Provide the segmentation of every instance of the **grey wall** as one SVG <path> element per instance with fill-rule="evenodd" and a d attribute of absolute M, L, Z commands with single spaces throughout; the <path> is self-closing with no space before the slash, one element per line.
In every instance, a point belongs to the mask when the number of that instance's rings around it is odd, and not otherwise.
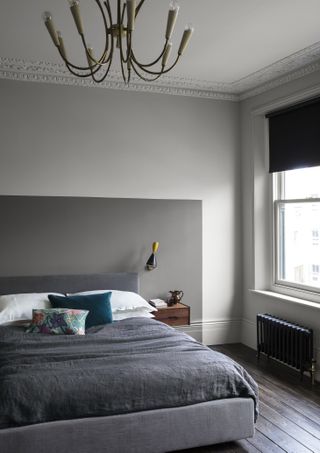
<path fill-rule="evenodd" d="M 0 248 L 1 252 L 0 269 L 0 276 L 74 274 L 102 272 L 140 272 L 140 292 L 146 299 L 157 297 L 166 298 L 168 290 L 183 289 L 185 293 L 184 301 L 191 306 L 191 315 L 193 319 L 202 319 L 202 305 L 198 303 L 202 298 L 202 203 L 198 201 L 121 199 L 58 197 L 0 197 L 1 222 L 0 227 Z M 159 268 L 151 272 L 145 271 L 144 266 L 151 252 L 151 244 L 156 240 L 160 242 L 158 257 Z"/>
<path fill-rule="evenodd" d="M 184 97 L 51 85 L 0 80 L 0 125 L 1 129 L 0 168 L 0 195 L 26 195 L 122 198 L 203 200 L 203 302 L 199 293 L 196 303 L 202 306 L 202 317 L 194 321 L 224 321 L 241 317 L 241 234 L 239 126 L 239 107 L 236 103 Z"/>
<path fill-rule="evenodd" d="M 277 299 L 249 291 L 253 289 L 263 290 L 270 289 L 271 279 L 270 271 L 271 267 L 270 258 L 272 248 L 271 239 L 272 233 L 270 220 L 271 214 L 269 208 L 268 187 L 270 180 L 267 174 L 267 162 L 265 157 L 267 150 L 263 120 L 263 115 L 256 115 L 255 112 L 271 104 L 279 102 L 287 102 L 304 93 L 311 95 L 313 91 L 320 93 L 320 73 L 317 72 L 272 90 L 243 102 L 241 106 L 242 152 L 242 169 L 243 245 L 243 321 L 242 341 L 251 347 L 255 347 L 256 339 L 255 318 L 257 313 L 271 313 L 310 327 L 314 328 L 316 337 L 316 353 L 320 361 L 320 331 L 319 306 L 313 307 Z"/>

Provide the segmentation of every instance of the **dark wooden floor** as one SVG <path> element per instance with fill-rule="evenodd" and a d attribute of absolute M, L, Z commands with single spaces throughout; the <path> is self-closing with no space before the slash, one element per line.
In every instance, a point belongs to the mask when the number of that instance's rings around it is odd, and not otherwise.
<path fill-rule="evenodd" d="M 244 440 L 214 446 L 189 450 L 188 453 L 201 453 L 226 452 L 231 453 L 250 452 L 275 453 L 282 452 L 295 453 L 320 452 L 320 385 L 316 384 L 312 389 L 309 378 L 305 377 L 304 382 L 300 384 L 299 374 L 292 370 L 271 360 L 263 358 L 257 363 L 255 351 L 243 345 L 236 344 L 234 345 L 215 346 L 214 349 L 228 355 L 242 365 L 249 372 L 259 385 L 260 397 L 260 415 L 256 427 L 255 437 Z"/>

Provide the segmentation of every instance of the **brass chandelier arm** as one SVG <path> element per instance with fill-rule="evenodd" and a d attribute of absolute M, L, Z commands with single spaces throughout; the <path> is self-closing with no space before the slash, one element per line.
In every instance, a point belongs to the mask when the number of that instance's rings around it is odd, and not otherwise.
<path fill-rule="evenodd" d="M 130 57 L 131 51 L 131 47 L 130 47 L 130 51 L 128 46 L 127 51 L 127 58 L 125 59 L 123 58 L 123 54 L 122 41 L 120 44 L 120 61 L 122 76 L 125 83 L 127 85 L 129 84 L 131 76 L 131 55 Z M 127 38 L 127 42 L 131 45 L 131 31 L 130 33 L 130 37 L 128 34 Z M 127 75 L 124 68 L 124 67 L 125 63 L 127 66 Z"/>
<path fill-rule="evenodd" d="M 108 22 L 102 5 L 100 1 L 101 0 L 95 0 L 101 12 L 105 29 L 105 37 L 106 41 L 105 44 L 105 48 L 102 57 L 98 60 L 100 64 L 104 62 L 104 60 L 109 48 L 109 35 Z M 109 16 L 110 28 L 112 25 L 112 14 L 109 2 L 109 0 L 107 0 L 109 5 L 109 8 L 107 8 L 108 16 Z M 86 50 L 87 52 L 87 47 Z"/>
<path fill-rule="evenodd" d="M 90 73 L 92 78 L 94 82 L 98 83 L 102 83 L 104 81 L 108 74 L 112 63 L 113 55 L 114 39 L 111 35 L 111 51 L 108 58 L 104 64 L 104 65 L 98 64 L 100 65 L 90 66 Z M 105 64 L 108 64 L 102 77 L 99 79 L 95 77 L 95 74 L 98 73 Z"/>
<path fill-rule="evenodd" d="M 59 46 L 57 46 L 57 48 L 61 57 L 66 65 L 67 65 L 69 70 L 70 70 L 69 67 L 81 71 L 90 71 L 91 67 L 90 66 L 79 66 L 75 65 L 68 60 L 62 53 Z M 92 66 L 92 68 L 97 68 L 97 70 L 101 69 L 101 67 L 105 64 L 96 64 Z M 111 52 L 107 61 L 108 63 L 110 56 L 112 56 L 112 55 Z M 74 75 L 78 75 L 77 73 L 73 73 Z"/>
<path fill-rule="evenodd" d="M 111 60 L 110 58 L 108 66 L 103 76 L 99 79 L 98 80 L 95 76 L 95 73 L 99 71 L 100 67 L 99 67 L 98 71 L 94 72 L 94 74 L 91 70 L 92 74 L 92 79 L 97 83 L 102 83 L 106 78 L 109 72 L 112 62 L 112 57 L 111 55 Z"/>
<path fill-rule="evenodd" d="M 68 61 L 65 60 L 65 63 L 67 67 L 71 74 L 72 74 L 78 77 L 85 78 L 92 77 L 92 73 L 90 71 L 90 67 L 87 68 L 85 69 L 90 72 L 86 73 L 87 74 L 75 72 L 71 65 L 70 65 Z M 95 68 L 94 74 L 100 70 L 100 68 L 99 66 L 96 70 Z"/>
<path fill-rule="evenodd" d="M 135 17 L 137 17 L 138 14 L 141 8 L 142 7 L 145 0 L 141 0 L 136 9 Z"/>
<path fill-rule="evenodd" d="M 127 45 L 127 64 L 128 70 L 131 66 L 132 60 L 132 34 L 131 32 L 127 34 L 127 41 L 126 39 Z"/>
<path fill-rule="evenodd" d="M 124 22 L 124 17 L 127 5 L 125 2 L 123 5 L 121 19 L 121 23 L 123 26 Z"/>
<path fill-rule="evenodd" d="M 89 69 L 93 68 L 97 66 L 101 67 L 107 65 L 108 65 L 111 56 L 113 52 L 113 39 L 111 34 L 111 48 L 108 59 L 105 59 L 109 49 L 109 31 L 107 19 L 103 8 L 101 4 L 100 0 L 95 0 L 95 1 L 99 8 L 103 19 L 105 30 L 106 39 L 105 48 L 101 57 L 97 61 L 94 57 L 88 50 L 88 47 L 86 43 L 84 34 L 81 34 L 81 38 L 84 48 L 88 62 L 92 61 L 94 64 L 89 66 Z M 112 14 L 109 2 L 109 0 L 107 0 L 103 3 L 105 3 L 109 18 L 110 26 L 110 31 L 112 24 Z"/>
<path fill-rule="evenodd" d="M 73 69 L 79 70 L 82 71 L 90 71 L 90 67 L 79 67 L 74 65 L 68 61 L 62 53 L 59 47 L 57 47 L 60 55 L 67 67 L 70 72 L 74 75 L 81 77 L 89 77 L 91 76 L 91 72 L 90 72 L 87 74 L 80 74 L 74 71 Z M 100 66 L 95 69 L 94 73 L 98 72 L 100 70 Z"/>
<path fill-rule="evenodd" d="M 99 72 L 101 70 L 101 66 L 97 66 L 94 70 L 89 67 L 85 70 L 90 71 L 86 74 L 75 72 L 67 61 L 65 59 L 65 63 L 69 71 L 74 75 L 81 78 L 85 78 L 92 77 L 92 78 L 96 83 L 100 83 L 104 81 L 108 74 L 112 63 L 112 54 L 108 65 L 108 66 L 102 78 L 98 79 L 94 75 Z"/>
<path fill-rule="evenodd" d="M 131 60 L 132 39 L 132 31 L 128 30 L 128 28 L 127 26 L 126 37 L 127 50 L 126 53 L 126 59 L 124 59 L 124 62 L 127 63 L 129 68 L 130 68 Z M 124 15 L 126 7 L 126 3 L 125 3 L 123 8 L 123 12 L 121 21 L 121 25 L 124 26 Z"/>
<path fill-rule="evenodd" d="M 117 21 L 119 25 L 119 32 L 120 36 L 119 39 L 119 43 L 120 57 L 121 65 L 122 67 L 123 63 L 128 63 L 129 59 L 129 56 L 131 52 L 131 49 L 127 48 L 127 52 L 126 57 L 124 57 L 123 46 L 121 35 L 123 27 L 124 16 L 125 6 L 123 6 L 123 10 L 121 12 L 121 0 L 117 0 Z M 128 30 L 126 31 L 127 35 L 127 43 L 129 35 L 131 35 L 131 31 Z M 125 79 L 125 83 L 127 83 L 126 79 L 124 78 Z M 123 73 L 123 68 L 122 71 Z"/>
<path fill-rule="evenodd" d="M 89 71 L 90 69 L 90 67 L 89 66 L 83 67 L 85 66 L 78 66 L 71 63 L 62 53 L 58 45 L 57 48 L 59 52 L 59 53 L 64 62 L 67 66 L 77 70 L 84 71 Z M 77 75 L 76 73 L 75 75 Z"/>
<path fill-rule="evenodd" d="M 173 69 L 175 67 L 179 60 L 181 55 L 178 54 L 175 61 L 174 62 L 170 67 L 166 69 L 162 66 L 162 70 L 160 71 L 151 71 L 146 69 L 136 61 L 136 58 L 134 61 L 139 67 L 141 69 L 145 72 L 152 75 L 156 75 L 160 74 L 162 75 L 167 73 Z"/>
<path fill-rule="evenodd" d="M 128 85 L 129 83 L 129 78 L 130 80 L 129 74 L 129 70 L 127 75 L 125 72 L 124 65 L 123 61 L 122 60 L 120 65 L 121 67 L 121 71 L 123 79 L 125 84 Z"/>
<path fill-rule="evenodd" d="M 122 41 L 120 41 L 120 46 L 119 44 L 120 50 L 120 63 L 122 75 L 123 79 L 125 84 L 128 85 L 130 79 L 130 75 L 129 77 L 130 70 L 128 70 L 128 74 L 126 75 L 124 67 L 124 64 L 128 63 L 127 64 L 127 70 L 129 67 L 129 63 L 128 65 L 129 60 L 127 58 L 127 61 L 124 60 L 123 55 Z"/>
<path fill-rule="evenodd" d="M 111 50 L 110 50 L 108 58 L 106 58 L 106 54 L 108 51 L 108 49 L 104 51 L 100 59 L 98 60 L 95 59 L 91 53 L 90 55 L 84 36 L 81 36 L 82 41 L 86 56 L 88 60 L 89 61 L 87 62 L 92 61 L 93 64 L 87 67 L 86 69 L 94 68 L 98 66 L 100 68 L 104 67 L 104 66 L 108 65 L 109 61 L 112 56 L 113 50 L 113 39 L 111 39 Z"/>
<path fill-rule="evenodd" d="M 111 29 L 112 25 L 112 13 L 110 5 L 109 0 L 105 0 L 104 3 L 108 13 L 108 16 L 110 24 L 110 29 L 107 28 L 107 21 L 106 24 L 106 33 L 109 33 L 109 30 L 110 30 L 111 42 L 111 46 L 110 53 L 107 60 L 106 61 L 112 60 L 113 56 L 114 48 L 114 38 L 113 38 Z"/>
<path fill-rule="evenodd" d="M 65 55 L 64 56 L 59 46 L 56 46 L 62 59 L 72 74 L 81 77 L 91 77 L 91 70 L 94 69 L 93 75 L 97 73 L 102 66 L 110 64 L 109 63 L 112 58 L 114 48 L 113 39 L 111 36 L 111 46 L 110 53 L 107 59 L 105 60 L 106 55 L 108 51 L 109 43 L 107 20 L 105 15 L 101 4 L 99 0 L 95 0 L 98 5 L 100 10 L 102 13 L 105 26 L 106 34 L 106 45 L 102 57 L 98 60 L 93 59 L 94 63 L 92 66 L 81 66 L 75 65 L 68 60 Z M 88 59 L 88 49 L 86 44 L 85 39 L 83 34 L 81 34 L 81 38 L 84 46 L 87 57 Z M 112 24 L 112 14 L 110 4 L 107 8 L 110 24 Z M 89 74 L 80 74 L 76 72 L 71 70 L 71 68 L 80 71 L 89 71 Z M 106 0 L 105 3 L 109 3 L 109 0 Z M 92 58 L 90 55 L 90 61 Z"/>
<path fill-rule="evenodd" d="M 143 80 L 147 82 L 152 82 L 157 80 L 158 79 L 162 76 L 162 72 L 160 72 L 157 76 L 152 78 L 148 78 L 141 74 L 136 68 L 134 63 L 132 63 L 132 67 L 137 76 Z M 142 69 L 141 67 L 140 69 Z"/>
<path fill-rule="evenodd" d="M 141 66 L 146 67 L 150 67 L 158 63 L 163 56 L 164 53 L 169 40 L 167 37 L 162 51 L 160 55 L 153 61 L 149 63 L 143 64 L 144 63 L 139 63 L 134 56 L 133 54 L 132 57 L 136 64 L 138 64 Z M 136 9 L 136 18 L 138 14 L 145 1 L 146 0 L 141 0 L 139 4 Z"/>
<path fill-rule="evenodd" d="M 157 59 L 150 63 L 146 64 L 139 63 L 132 52 L 132 58 L 134 62 L 140 66 L 145 67 L 149 67 L 153 66 L 158 63 L 163 56 L 167 45 L 168 44 L 168 40 L 166 40 L 165 44 L 162 51 L 160 55 Z"/>

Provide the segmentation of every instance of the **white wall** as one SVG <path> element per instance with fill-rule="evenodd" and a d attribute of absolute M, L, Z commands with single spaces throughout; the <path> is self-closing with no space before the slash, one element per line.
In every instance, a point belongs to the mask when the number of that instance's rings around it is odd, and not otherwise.
<path fill-rule="evenodd" d="M 239 119 L 239 106 L 235 103 L 161 95 L 17 82 L 2 80 L 0 84 L 1 107 L 0 112 L 1 136 L 0 167 L 0 195 L 41 195 L 140 198 L 203 199 L 203 321 L 219 321 L 217 325 L 223 333 L 221 337 L 224 342 L 229 320 L 239 319 L 241 312 L 241 255 Z M 238 330 L 234 328 L 230 341 L 236 341 Z M 211 343 L 210 334 L 205 334 L 204 341 Z"/>
<path fill-rule="evenodd" d="M 242 342 L 255 349 L 256 343 L 256 330 L 255 321 L 257 313 L 271 313 L 315 329 L 316 343 L 316 353 L 320 362 L 320 306 L 313 308 L 251 292 L 250 289 L 264 290 L 269 289 L 271 280 L 270 269 L 271 250 L 270 243 L 271 234 L 270 227 L 270 208 L 267 190 L 270 180 L 267 171 L 266 151 L 264 123 L 264 116 L 261 112 L 271 105 L 279 105 L 297 101 L 302 97 L 313 95 L 320 92 L 320 73 L 315 73 L 243 102 L 241 106 L 242 156 L 242 193 L 243 237 L 243 311 Z"/>

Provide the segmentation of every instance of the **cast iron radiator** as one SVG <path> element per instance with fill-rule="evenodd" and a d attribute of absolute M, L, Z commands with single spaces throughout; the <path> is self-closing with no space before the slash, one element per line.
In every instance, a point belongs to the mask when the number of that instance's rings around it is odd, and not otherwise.
<path fill-rule="evenodd" d="M 279 318 L 269 314 L 257 314 L 257 357 L 260 358 L 260 354 L 263 353 L 269 357 L 276 359 L 296 369 L 300 370 L 301 379 L 302 381 L 304 371 L 309 371 L 311 375 L 312 383 L 314 382 L 315 368 L 315 361 L 313 357 L 313 330 L 306 328 Z"/>

